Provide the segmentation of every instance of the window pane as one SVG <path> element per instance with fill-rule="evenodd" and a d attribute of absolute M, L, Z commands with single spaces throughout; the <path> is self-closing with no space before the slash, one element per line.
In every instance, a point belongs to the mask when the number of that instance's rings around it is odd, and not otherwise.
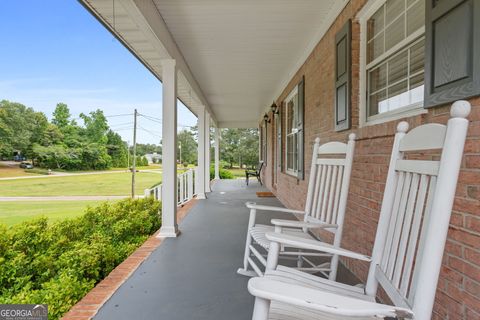
<path fill-rule="evenodd" d="M 393 23 L 386 28 L 385 35 L 386 38 L 385 43 L 385 51 L 389 50 L 391 48 L 405 38 L 405 23 L 404 14 L 403 14 L 398 18 L 394 21 Z"/>
<path fill-rule="evenodd" d="M 379 56 L 384 52 L 384 32 L 381 32 L 372 40 L 367 44 L 367 63 L 371 62 L 372 61 Z"/>
<path fill-rule="evenodd" d="M 407 35 L 411 34 L 417 30 L 425 24 L 425 1 L 421 0 L 422 1 L 419 1 L 409 9 L 407 11 Z"/>
<path fill-rule="evenodd" d="M 371 116 L 378 114 L 380 110 L 386 109 L 386 102 L 385 104 L 386 98 L 386 89 L 375 94 L 370 95 L 369 100 L 369 106 L 368 115 Z"/>
<path fill-rule="evenodd" d="M 286 130 L 287 134 L 292 132 L 294 121 L 294 105 L 292 101 L 289 101 L 287 104 L 286 126 Z"/>
<path fill-rule="evenodd" d="M 369 72 L 369 82 L 370 92 L 375 92 L 381 89 L 386 88 L 387 83 L 386 76 L 386 62 L 373 70 Z"/>
<path fill-rule="evenodd" d="M 391 21 L 398 17 L 399 15 L 405 11 L 405 0 L 388 0 L 386 3 L 386 22 Z"/>
<path fill-rule="evenodd" d="M 401 107 L 406 106 L 410 104 L 409 98 L 410 96 L 408 90 L 407 91 L 408 86 L 408 82 L 406 80 L 404 81 L 399 83 L 388 88 L 388 111 L 397 109 Z"/>
<path fill-rule="evenodd" d="M 367 40 L 370 40 L 381 31 L 383 30 L 384 26 L 384 6 L 382 6 L 367 22 Z"/>
<path fill-rule="evenodd" d="M 408 51 L 405 51 L 391 58 L 388 62 L 388 82 L 391 84 L 395 83 L 399 81 L 407 78 L 408 70 Z"/>
<path fill-rule="evenodd" d="M 293 135 L 288 135 L 287 138 L 287 168 L 288 170 L 292 170 L 293 168 L 293 156 L 292 152 L 293 148 Z"/>
<path fill-rule="evenodd" d="M 418 75 L 411 78 L 410 81 L 410 102 L 411 104 L 416 103 L 423 101 L 424 95 L 424 75 L 423 73 Z"/>
<path fill-rule="evenodd" d="M 293 169 L 296 173 L 298 169 L 298 135 L 297 133 L 292 136 L 293 140 L 293 144 L 294 148 L 292 150 L 293 160 Z"/>
<path fill-rule="evenodd" d="M 414 74 L 419 72 L 423 72 L 424 68 L 424 40 L 422 39 L 419 43 L 415 44 L 410 50 L 410 74 Z"/>

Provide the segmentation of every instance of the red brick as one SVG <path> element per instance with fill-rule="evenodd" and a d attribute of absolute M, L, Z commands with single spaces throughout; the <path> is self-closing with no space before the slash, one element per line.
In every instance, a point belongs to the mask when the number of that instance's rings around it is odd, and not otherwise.
<path fill-rule="evenodd" d="M 351 98 L 352 130 L 336 133 L 333 127 L 334 85 L 334 40 L 336 32 L 341 28 L 347 19 L 355 19 L 356 14 L 366 1 L 350 1 L 298 71 L 292 78 L 276 101 L 278 106 L 304 75 L 305 81 L 305 163 L 308 168 L 311 158 L 311 145 L 315 137 L 320 137 L 324 141 L 340 140 L 345 141 L 348 133 L 355 132 L 357 137 L 342 245 L 346 248 L 364 253 L 371 254 L 384 188 L 395 128 L 399 121 L 393 121 L 377 125 L 359 127 L 359 72 L 360 36 L 358 23 L 354 22 L 352 26 L 352 93 Z M 437 301 L 434 308 L 434 319 L 460 319 L 464 317 L 472 319 L 478 314 L 478 308 L 471 305 L 476 301 L 464 289 L 467 285 L 470 293 L 474 292 L 472 283 L 478 282 L 480 265 L 480 234 L 479 230 L 480 204 L 480 96 L 469 100 L 472 104 L 472 111 L 469 117 L 470 122 L 459 181 L 456 191 L 456 197 L 445 252 L 445 263 L 442 267 L 442 278 L 437 291 L 437 297 L 442 293 L 441 304 Z M 308 174 L 303 182 L 282 173 L 278 173 L 278 184 L 274 192 L 283 204 L 290 208 L 303 209 L 307 190 Z M 428 113 L 406 119 L 412 128 L 425 123 L 446 123 L 449 117 L 450 103 L 445 105 L 428 109 Z M 364 278 L 368 269 L 368 265 L 357 261 L 345 259 L 346 266 L 359 277 Z M 436 151 L 419 154 L 407 155 L 413 158 L 438 159 L 440 154 Z M 272 186 L 272 164 L 270 163 L 264 173 L 264 180 L 267 186 Z M 269 152 L 274 150 L 274 135 L 270 133 Z M 447 295 L 450 288 L 458 295 L 455 300 Z"/>
<path fill-rule="evenodd" d="M 457 271 L 467 276 L 473 280 L 478 281 L 480 281 L 480 268 L 466 261 L 453 257 L 449 257 L 448 261 L 449 265 L 452 269 Z"/>

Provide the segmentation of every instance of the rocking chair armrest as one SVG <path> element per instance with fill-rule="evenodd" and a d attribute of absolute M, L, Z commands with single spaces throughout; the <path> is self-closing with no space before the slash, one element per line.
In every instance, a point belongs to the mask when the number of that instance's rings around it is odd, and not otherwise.
<path fill-rule="evenodd" d="M 364 261 L 370 262 L 371 258 L 365 255 L 361 254 L 348 250 L 333 246 L 327 243 L 321 242 L 317 240 L 307 239 L 295 236 L 280 233 L 272 232 L 266 232 L 266 238 L 270 241 L 276 242 L 293 247 L 303 249 L 313 250 L 332 254 L 351 258 Z"/>
<path fill-rule="evenodd" d="M 401 318 L 413 318 L 413 314 L 412 310 L 407 309 L 346 296 L 339 294 L 324 291 L 295 284 L 286 283 L 278 280 L 270 279 L 268 276 L 251 278 L 248 283 L 248 289 L 251 294 L 258 298 L 278 302 L 331 314 L 347 317 L 377 317 L 382 318 L 386 317 Z"/>
<path fill-rule="evenodd" d="M 339 226 L 335 224 L 318 223 L 301 221 L 297 220 L 274 219 L 273 220 L 272 218 L 271 223 L 276 226 L 294 228 L 304 228 L 309 229 L 324 228 L 322 229 L 331 228 L 336 228 Z"/>
<path fill-rule="evenodd" d="M 263 205 L 258 205 L 255 203 L 251 202 L 247 202 L 246 204 L 247 208 L 252 209 L 254 209 L 262 211 L 273 211 L 289 213 L 296 214 L 305 214 L 305 212 L 304 211 L 296 210 L 280 207 L 269 206 Z"/>

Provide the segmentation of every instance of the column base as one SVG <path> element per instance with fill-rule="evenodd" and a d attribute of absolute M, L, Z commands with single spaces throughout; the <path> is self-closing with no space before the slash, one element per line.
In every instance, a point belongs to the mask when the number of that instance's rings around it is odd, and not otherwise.
<path fill-rule="evenodd" d="M 203 199 L 207 199 L 206 195 L 204 194 L 206 193 L 200 193 L 196 195 L 196 199 L 203 200 Z"/>
<path fill-rule="evenodd" d="M 171 238 L 178 237 L 178 236 L 180 233 L 177 226 L 173 227 L 162 226 L 158 235 L 157 234 L 157 238 Z"/>

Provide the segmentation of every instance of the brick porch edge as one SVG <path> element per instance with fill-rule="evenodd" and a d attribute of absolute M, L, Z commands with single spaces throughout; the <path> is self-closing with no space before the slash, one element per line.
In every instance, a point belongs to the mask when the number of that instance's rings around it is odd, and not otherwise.
<path fill-rule="evenodd" d="M 99 283 L 67 312 L 61 319 L 64 320 L 85 320 L 92 319 L 102 306 L 129 277 L 148 256 L 162 243 L 162 239 L 156 238 L 158 231 L 149 238 L 134 252 L 124 261 L 119 265 L 104 279 Z M 198 200 L 193 199 L 179 209 L 176 216 L 179 224 Z"/>

